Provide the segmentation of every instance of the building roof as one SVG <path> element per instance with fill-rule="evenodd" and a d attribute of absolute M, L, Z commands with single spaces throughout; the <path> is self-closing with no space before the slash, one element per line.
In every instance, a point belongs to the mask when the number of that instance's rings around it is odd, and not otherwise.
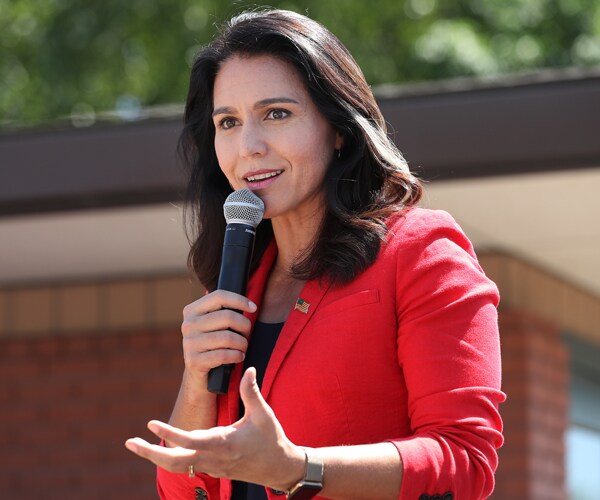
<path fill-rule="evenodd" d="M 446 209 L 454 215 L 480 249 L 490 248 L 516 254 L 600 296 L 600 225 L 596 220 L 600 213 L 600 139 L 600 70 L 567 70 L 513 76 L 492 81 L 465 79 L 408 86 L 377 87 L 375 91 L 393 138 L 415 172 L 428 181 L 427 205 Z M 142 110 L 137 120 L 117 122 L 114 116 L 101 116 L 92 127 L 76 128 L 64 122 L 31 130 L 8 130 L 0 135 L 0 239 L 9 245 L 9 254 L 0 265 L 0 284 L 80 278 L 102 274 L 154 272 L 184 267 L 187 244 L 179 224 L 179 210 L 171 204 L 180 200 L 185 181 L 175 153 L 181 122 L 181 106 Z M 118 248 L 97 256 L 100 237 L 108 237 Z"/>

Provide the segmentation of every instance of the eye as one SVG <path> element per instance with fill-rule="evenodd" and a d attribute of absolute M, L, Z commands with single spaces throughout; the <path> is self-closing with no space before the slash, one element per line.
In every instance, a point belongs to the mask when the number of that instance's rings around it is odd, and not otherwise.
<path fill-rule="evenodd" d="M 277 108 L 277 109 L 270 110 L 267 115 L 267 119 L 276 120 L 281 120 L 289 116 L 290 112 L 286 110 Z"/>
<path fill-rule="evenodd" d="M 220 120 L 219 120 L 218 124 L 219 128 L 226 130 L 232 128 L 236 125 L 236 121 L 234 118 L 230 117 L 225 117 Z"/>

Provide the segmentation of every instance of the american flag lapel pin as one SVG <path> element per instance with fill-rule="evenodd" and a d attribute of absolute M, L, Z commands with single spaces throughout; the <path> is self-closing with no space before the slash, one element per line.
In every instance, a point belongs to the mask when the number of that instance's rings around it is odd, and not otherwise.
<path fill-rule="evenodd" d="M 294 309 L 299 311 L 305 314 L 307 314 L 310 306 L 310 304 L 301 298 L 299 297 L 296 302 L 295 305 Z"/>

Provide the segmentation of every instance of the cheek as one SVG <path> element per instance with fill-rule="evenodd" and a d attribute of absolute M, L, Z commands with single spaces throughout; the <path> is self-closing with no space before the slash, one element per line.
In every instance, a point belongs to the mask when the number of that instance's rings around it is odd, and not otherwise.
<path fill-rule="evenodd" d="M 224 164 L 226 160 L 226 152 L 227 150 L 222 140 L 217 137 L 215 137 L 214 142 L 214 147 L 217 158 L 218 161 L 220 165 Z"/>
<path fill-rule="evenodd" d="M 221 169 L 221 170 L 231 183 L 232 179 L 231 178 L 233 168 L 232 167 L 232 160 L 231 149 L 226 146 L 223 140 L 215 139 L 214 145 L 218 163 Z"/>
<path fill-rule="evenodd" d="M 313 178 L 323 178 L 328 167 L 334 156 L 334 145 L 333 141 L 325 140 L 321 137 L 304 145 L 303 150 L 306 157 L 306 163 L 312 165 L 311 173 Z"/>
<path fill-rule="evenodd" d="M 320 126 L 316 127 L 307 144 L 304 145 L 304 150 L 310 153 L 317 162 L 329 164 L 333 157 L 335 152 L 336 142 L 336 134 L 329 125 L 325 123 L 321 123 Z"/>

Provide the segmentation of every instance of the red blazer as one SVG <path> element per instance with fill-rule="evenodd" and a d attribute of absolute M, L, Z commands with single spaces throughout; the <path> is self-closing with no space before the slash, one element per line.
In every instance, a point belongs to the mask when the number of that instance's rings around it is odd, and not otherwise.
<path fill-rule="evenodd" d="M 483 498 L 492 493 L 497 459 L 496 449 L 502 444 L 502 424 L 497 407 L 505 398 L 500 390 L 501 372 L 497 317 L 498 291 L 494 284 L 486 278 L 464 233 L 446 212 L 414 208 L 391 221 L 389 233 L 375 263 L 346 286 L 332 286 L 325 280 L 307 281 L 300 296 L 308 305 L 308 311 L 293 310 L 285 323 L 265 373 L 262 392 L 292 443 L 313 447 L 374 443 L 391 440 L 401 456 L 404 472 L 399 499 L 415 500 L 424 494 L 459 499 Z M 161 499 L 195 498 L 195 492 L 207 491 L 209 499 L 230 499 L 232 482 L 203 476 L 192 478 L 159 469 L 157 479 Z M 227 425 L 238 420 L 240 365 L 234 370 L 228 394 L 218 398 L 218 425 Z M 259 306 L 267 278 L 277 252 L 272 243 L 250 281 L 247 296 Z M 269 498 L 277 498 L 269 489 Z"/>

